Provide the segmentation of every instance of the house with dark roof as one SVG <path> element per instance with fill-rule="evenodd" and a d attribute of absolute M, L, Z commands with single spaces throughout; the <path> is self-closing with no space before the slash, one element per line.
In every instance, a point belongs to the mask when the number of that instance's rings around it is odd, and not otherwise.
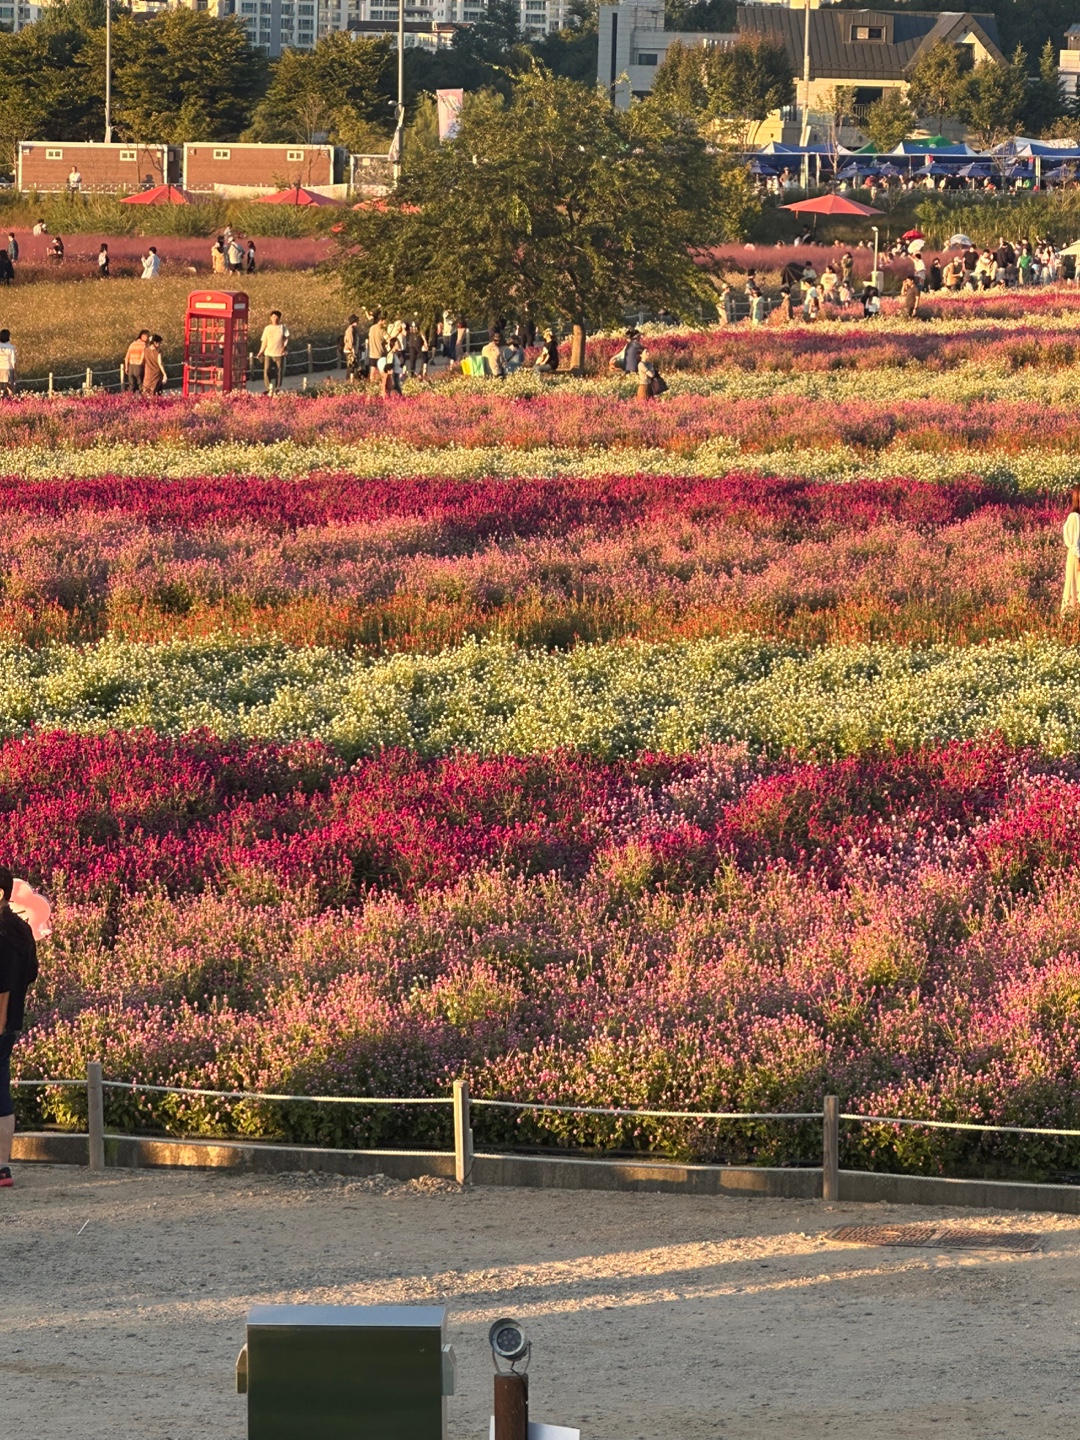
<path fill-rule="evenodd" d="M 665 28 L 663 5 L 624 0 L 618 5 L 600 5 L 599 80 L 610 89 L 615 104 L 628 107 L 633 97 L 648 94 L 654 72 L 676 39 L 685 44 L 731 44 L 744 36 L 760 36 L 784 44 L 797 78 L 797 104 L 790 113 L 777 112 L 759 129 L 757 143 L 822 139 L 829 122 L 831 92 L 838 86 L 855 88 L 856 118 L 861 118 L 891 87 L 906 92 L 914 65 L 940 41 L 967 48 L 973 62 L 1004 60 L 993 15 L 965 11 L 929 13 L 836 8 L 813 1 L 795 8 L 781 2 L 740 4 L 737 13 L 738 34 L 672 32 Z"/>
<path fill-rule="evenodd" d="M 855 88 L 855 119 L 861 118 L 891 88 L 906 93 L 913 68 L 939 43 L 944 42 L 967 49 L 973 62 L 1004 62 L 994 16 L 970 12 L 922 13 L 827 7 L 794 9 L 778 3 L 753 3 L 738 6 L 738 35 L 771 39 L 784 45 L 797 78 L 797 106 L 801 118 L 808 112 L 812 129 L 815 115 L 830 110 L 831 92 L 838 86 Z"/>

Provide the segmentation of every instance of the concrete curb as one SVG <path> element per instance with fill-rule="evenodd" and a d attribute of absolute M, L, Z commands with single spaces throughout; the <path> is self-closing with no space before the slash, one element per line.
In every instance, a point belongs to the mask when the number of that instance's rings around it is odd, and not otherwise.
<path fill-rule="evenodd" d="M 480 1153 L 475 1157 L 470 1181 L 480 1186 L 659 1193 L 750 1198 L 818 1199 L 821 1194 L 821 1172 L 817 1169 L 683 1165 L 667 1162 L 631 1162 Z M 429 1176 L 454 1179 L 453 1152 L 332 1149 L 247 1142 L 203 1140 L 162 1140 L 131 1136 L 105 1136 L 105 1164 L 111 1168 L 192 1168 L 236 1170 L 256 1174 L 313 1172 L 358 1177 L 380 1174 L 403 1181 Z M 840 1201 L 1080 1214 L 1080 1187 L 840 1171 Z M 15 1136 L 13 1159 L 22 1162 L 86 1165 L 89 1157 L 86 1135 L 29 1131 Z"/>

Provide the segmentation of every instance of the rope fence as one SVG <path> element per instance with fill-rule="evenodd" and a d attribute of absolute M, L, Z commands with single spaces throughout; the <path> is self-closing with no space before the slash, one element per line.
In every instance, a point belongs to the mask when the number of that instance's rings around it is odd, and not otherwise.
<path fill-rule="evenodd" d="M 826 1201 L 839 1199 L 839 1127 L 841 1123 L 1041 1137 L 1080 1138 L 1080 1129 L 1003 1125 L 840 1112 L 838 1096 L 825 1096 L 822 1110 L 794 1112 L 689 1111 L 630 1107 L 585 1106 L 543 1102 L 471 1098 L 466 1080 L 455 1081 L 450 1096 L 398 1097 L 355 1095 L 314 1095 L 161 1085 L 103 1079 L 101 1062 L 89 1062 L 85 1078 L 37 1078 L 13 1080 L 12 1088 L 37 1089 L 75 1088 L 86 1090 L 90 1169 L 104 1169 L 104 1140 L 103 1097 L 106 1090 L 131 1094 L 154 1094 L 258 1102 L 348 1106 L 403 1107 L 451 1107 L 453 1112 L 455 1173 L 459 1183 L 467 1183 L 473 1167 L 474 1153 L 471 1111 L 477 1109 L 608 1117 L 623 1119 L 666 1119 L 705 1122 L 819 1122 L 822 1126 L 822 1196 Z"/>

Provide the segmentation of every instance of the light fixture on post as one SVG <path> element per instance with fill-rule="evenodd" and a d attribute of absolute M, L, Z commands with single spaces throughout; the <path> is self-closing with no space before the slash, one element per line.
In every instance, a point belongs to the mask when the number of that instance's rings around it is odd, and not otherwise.
<path fill-rule="evenodd" d="M 528 1378 L 526 1373 L 531 1355 L 531 1345 L 521 1324 L 512 1318 L 497 1319 L 490 1328 L 488 1337 L 496 1370 L 494 1381 L 494 1440 L 528 1440 Z"/>

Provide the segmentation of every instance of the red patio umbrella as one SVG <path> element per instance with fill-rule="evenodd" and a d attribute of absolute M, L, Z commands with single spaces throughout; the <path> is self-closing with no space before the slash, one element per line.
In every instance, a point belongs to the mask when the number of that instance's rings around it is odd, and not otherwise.
<path fill-rule="evenodd" d="M 258 197 L 256 203 L 275 204 L 291 204 L 299 206 L 325 206 L 334 205 L 336 201 L 298 185 L 270 195 Z"/>
<path fill-rule="evenodd" d="M 812 199 L 793 203 L 780 207 L 798 213 L 807 213 L 817 215 L 869 216 L 882 214 L 882 211 L 832 193 Z"/>
<path fill-rule="evenodd" d="M 916 240 L 924 240 L 925 236 L 919 229 L 913 228 L 903 234 L 902 239 L 907 241 Z"/>
<path fill-rule="evenodd" d="M 170 205 L 184 205 L 192 203 L 189 196 L 179 187 L 171 184 L 163 184 L 123 198 L 121 203 L 153 205 L 161 204 Z"/>

